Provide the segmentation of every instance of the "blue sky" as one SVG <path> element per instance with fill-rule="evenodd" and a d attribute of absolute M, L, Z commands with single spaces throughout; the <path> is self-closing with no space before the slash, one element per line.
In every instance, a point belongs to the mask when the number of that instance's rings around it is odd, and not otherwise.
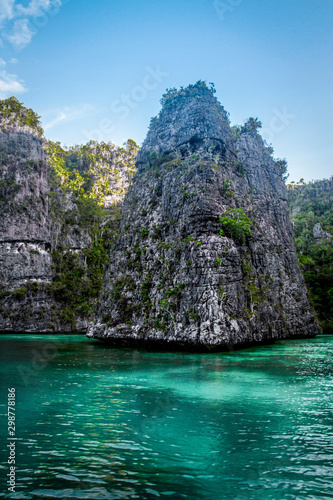
<path fill-rule="evenodd" d="M 160 109 L 159 99 L 166 88 L 185 86 L 200 79 L 215 83 L 218 98 L 230 114 L 231 124 L 241 124 L 250 116 L 258 117 L 263 123 L 262 135 L 274 148 L 276 157 L 285 157 L 289 164 L 290 180 L 298 181 L 302 177 L 308 180 L 328 177 L 333 174 L 332 110 L 333 106 L 333 0 L 143 0 L 0 0 L 0 99 L 14 95 L 41 115 L 46 137 L 66 144 L 85 143 L 91 138 L 121 144 L 129 137 L 141 143 L 145 137 L 150 120 Z"/>

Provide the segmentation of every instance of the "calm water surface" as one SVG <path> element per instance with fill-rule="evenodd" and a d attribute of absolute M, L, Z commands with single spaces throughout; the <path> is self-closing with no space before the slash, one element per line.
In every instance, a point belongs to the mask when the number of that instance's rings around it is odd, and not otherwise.
<path fill-rule="evenodd" d="M 282 341 L 270 346 L 258 347 L 236 352 L 213 354 L 162 353 L 110 348 L 81 336 L 1 335 L 0 339 L 1 359 L 1 459 L 0 464 L 1 498 L 32 499 L 199 499 L 212 500 L 278 499 L 312 500 L 333 499 L 333 394 L 332 385 L 333 363 L 333 336 L 321 336 L 310 340 Z M 16 494 L 8 494 L 6 482 L 8 452 L 5 447 L 8 435 L 5 416 L 8 387 L 16 387 L 17 440 L 16 449 Z"/>

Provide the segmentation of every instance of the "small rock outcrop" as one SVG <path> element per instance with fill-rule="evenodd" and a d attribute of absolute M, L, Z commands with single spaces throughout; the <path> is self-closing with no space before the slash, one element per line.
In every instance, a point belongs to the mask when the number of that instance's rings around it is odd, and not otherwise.
<path fill-rule="evenodd" d="M 331 239 L 332 237 L 332 235 L 328 232 L 322 229 L 320 222 L 319 222 L 315 224 L 313 228 L 313 236 L 316 241 L 320 241 L 324 239 Z"/>
<path fill-rule="evenodd" d="M 304 281 L 299 269 L 288 212 L 286 190 L 279 168 L 258 132 L 255 120 L 240 128 L 231 130 L 227 113 L 214 97 L 214 90 L 199 82 L 179 91 L 173 89 L 163 96 L 161 113 L 151 123 L 149 132 L 136 160 L 137 172 L 125 198 L 121 218 L 120 232 L 111 249 L 110 259 L 95 321 L 90 326 L 87 336 L 123 345 L 154 344 L 199 349 L 222 349 L 287 337 L 312 336 L 320 331 L 310 308 Z"/>

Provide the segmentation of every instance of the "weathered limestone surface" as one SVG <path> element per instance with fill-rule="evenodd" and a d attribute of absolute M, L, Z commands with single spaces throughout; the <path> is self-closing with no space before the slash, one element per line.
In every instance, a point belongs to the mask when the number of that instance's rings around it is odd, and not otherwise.
<path fill-rule="evenodd" d="M 45 160 L 42 140 L 32 131 L 26 130 L 21 127 L 11 127 L 11 129 L 0 133 L 0 148 L 1 168 L 0 189 L 1 193 L 0 200 L 1 221 L 0 226 L 0 274 L 1 292 L 0 329 L 6 331 L 44 331 L 50 316 L 46 312 L 52 307 L 52 301 L 43 291 L 25 292 L 25 285 L 28 281 L 33 282 L 37 285 L 50 283 L 52 279 L 52 260 L 49 252 L 50 248 L 50 236 L 48 216 L 49 208 L 48 199 L 47 168 Z"/>
<path fill-rule="evenodd" d="M 0 232 L 0 241 L 25 241 L 46 242 L 49 237 L 47 218 L 48 213 L 47 196 L 47 176 L 46 165 L 43 159 L 43 147 L 41 139 L 21 132 L 8 133 L 0 132 L 0 150 L 2 182 L 1 188 L 2 192 L 1 202 L 2 208 Z M 20 206 L 20 210 L 9 209 L 13 206 Z"/>
<path fill-rule="evenodd" d="M 76 204 L 70 192 L 65 192 L 55 178 L 46 160 L 44 141 L 34 130 L 26 126 L 22 127 L 14 123 L 8 127 L 1 123 L 2 127 L 0 134 L 0 332 L 68 332 L 73 331 L 85 333 L 92 313 L 87 307 L 80 312 L 63 310 L 68 306 L 65 295 L 54 280 L 58 270 L 58 281 L 63 278 L 63 291 L 66 292 L 66 279 L 71 271 L 80 271 L 80 267 L 88 272 L 87 257 L 84 250 L 91 250 L 94 244 L 89 231 L 89 224 L 83 224 Z M 76 268 L 71 269 L 71 254 L 79 257 L 74 263 Z M 68 264 L 65 270 L 63 262 L 67 259 Z M 82 281 L 88 279 L 83 275 Z M 55 261 L 55 254 L 59 262 Z"/>
<path fill-rule="evenodd" d="M 152 121 L 150 130 L 137 159 L 137 173 L 125 199 L 122 213 L 120 234 L 111 252 L 111 258 L 96 320 L 90 325 L 88 336 L 115 343 L 173 345 L 204 349 L 221 348 L 290 337 L 315 335 L 320 330 L 308 303 L 307 293 L 297 260 L 288 212 L 285 187 L 277 166 L 259 134 L 254 130 L 240 134 L 234 140 L 226 113 L 209 89 L 203 89 L 193 98 L 176 99 L 163 108 L 159 116 Z M 250 231 L 245 230 L 241 223 L 249 221 L 251 226 Z M 231 219 L 231 227 L 221 221 L 220 217 Z"/>
<path fill-rule="evenodd" d="M 199 86 L 192 96 L 183 92 L 174 98 L 165 101 L 162 111 L 153 121 L 136 163 L 137 173 L 124 201 L 119 230 L 117 216 L 111 213 L 97 222 L 92 214 L 94 229 L 90 225 L 89 204 L 84 206 L 57 182 L 46 161 L 43 142 L 38 131 L 13 123 L 0 125 L 0 331 L 13 332 L 88 332 L 88 336 L 116 343 L 183 347 L 187 349 L 220 349 L 281 338 L 314 335 L 320 330 L 310 308 L 304 283 L 298 266 L 286 201 L 286 190 L 277 166 L 256 129 L 232 132 L 226 112 L 207 87 Z M 105 201 L 106 206 L 121 202 L 132 176 L 121 156 L 98 157 L 91 176 L 97 190 L 101 189 L 104 182 L 112 182 L 115 188 Z M 84 301 L 90 286 L 99 291 L 106 240 L 111 242 L 110 260 L 100 297 L 97 292 Z M 75 304 L 76 289 L 71 283 L 78 283 L 79 302 Z M 102 234 L 104 239 L 103 249 L 99 243 Z"/>

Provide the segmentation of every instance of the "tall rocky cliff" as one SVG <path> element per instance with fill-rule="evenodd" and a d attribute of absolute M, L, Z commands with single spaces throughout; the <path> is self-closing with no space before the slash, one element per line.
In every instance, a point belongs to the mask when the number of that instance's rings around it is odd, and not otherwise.
<path fill-rule="evenodd" d="M 17 122 L 13 123 L 7 123 L 2 120 L 2 128 L 0 132 L 0 156 L 1 160 L 0 203 L 1 220 L 0 229 L 0 278 L 1 288 L 0 329 L 21 331 L 26 329 L 27 325 L 31 322 L 38 325 L 38 329 L 45 330 L 45 325 L 38 319 L 52 306 L 50 297 L 45 294 L 44 290 L 39 290 L 39 285 L 51 283 L 52 277 L 52 262 L 50 254 L 51 240 L 49 221 L 49 210 L 47 174 L 47 169 L 42 140 L 37 132 L 33 129 Z M 26 287 L 27 282 L 32 283 L 29 292 Z"/>
<path fill-rule="evenodd" d="M 11 332 L 85 332 L 95 313 L 106 264 L 109 259 L 110 245 L 119 223 L 119 206 L 133 174 L 132 163 L 136 154 L 135 143 L 129 140 L 126 149 L 118 148 L 111 144 L 92 143 L 66 152 L 57 144 L 47 143 L 43 137 L 37 116 L 33 111 L 23 107 L 14 97 L 0 102 L 0 309 L 0 331 Z"/>
<path fill-rule="evenodd" d="M 285 186 L 279 169 L 253 123 L 232 132 L 227 114 L 214 96 L 214 90 L 200 82 L 177 92 L 174 88 L 164 95 L 160 115 L 152 120 L 149 132 L 137 159 L 137 173 L 124 201 L 119 234 L 111 250 L 110 259 L 95 321 L 90 326 L 88 336 L 116 343 L 132 345 L 144 343 L 202 348 L 222 348 L 288 337 L 316 335 L 318 326 L 309 305 L 306 289 L 298 264 L 288 212 Z"/>

